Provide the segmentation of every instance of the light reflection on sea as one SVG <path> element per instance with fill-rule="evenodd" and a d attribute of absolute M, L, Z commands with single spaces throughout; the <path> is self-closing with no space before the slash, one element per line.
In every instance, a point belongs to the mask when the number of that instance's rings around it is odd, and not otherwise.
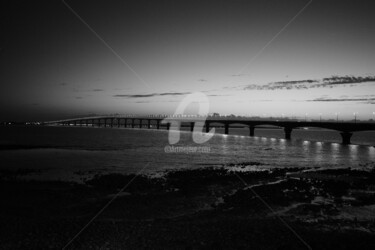
<path fill-rule="evenodd" d="M 261 163 L 259 168 L 292 167 L 309 168 L 316 167 L 320 168 L 355 167 L 360 167 L 375 161 L 375 148 L 367 145 L 344 145 L 334 142 L 320 142 L 318 136 L 315 141 L 295 139 L 290 141 L 280 138 L 260 136 L 251 137 L 247 136 L 248 131 L 234 135 L 215 134 L 209 141 L 203 144 L 197 144 L 192 141 L 191 132 L 182 132 L 180 140 L 175 146 L 210 147 L 210 153 L 166 153 L 163 148 L 168 145 L 168 131 L 147 130 L 88 128 L 38 127 L 28 128 L 1 128 L 0 145 L 24 145 L 35 146 L 35 149 L 0 150 L 1 169 L 26 169 L 40 169 L 42 173 L 36 174 L 44 178 L 57 179 L 66 179 L 83 172 L 100 173 L 113 172 L 132 173 L 137 172 L 148 163 L 145 173 L 153 173 L 167 169 L 194 168 L 209 166 L 220 166 L 225 164 L 250 162 Z M 335 133 L 331 131 L 325 131 L 323 136 L 327 136 L 328 132 Z M 234 128 L 230 133 L 236 132 Z"/>

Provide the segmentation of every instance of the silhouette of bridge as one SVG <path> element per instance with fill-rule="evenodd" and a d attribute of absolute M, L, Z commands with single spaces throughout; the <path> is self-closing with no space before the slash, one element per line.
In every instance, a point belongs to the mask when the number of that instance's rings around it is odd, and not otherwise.
<path fill-rule="evenodd" d="M 99 116 L 95 117 L 89 117 L 69 119 L 43 122 L 42 125 L 84 126 L 111 127 L 143 128 L 154 129 L 170 129 L 171 122 L 180 125 L 184 124 L 190 126 L 190 131 L 193 131 L 196 122 L 200 122 L 204 127 L 207 134 L 211 127 L 224 126 L 224 134 L 229 134 L 229 130 L 231 126 L 240 125 L 249 127 L 249 136 L 254 136 L 256 127 L 267 125 L 283 128 L 286 139 L 290 141 L 293 129 L 312 127 L 334 130 L 338 131 L 341 135 L 343 144 L 350 144 L 350 139 L 354 132 L 365 131 L 375 131 L 375 123 L 365 122 L 358 122 L 308 121 L 286 120 L 270 120 L 238 117 L 220 117 L 210 116 L 206 117 L 188 116 L 181 117 L 169 116 Z"/>

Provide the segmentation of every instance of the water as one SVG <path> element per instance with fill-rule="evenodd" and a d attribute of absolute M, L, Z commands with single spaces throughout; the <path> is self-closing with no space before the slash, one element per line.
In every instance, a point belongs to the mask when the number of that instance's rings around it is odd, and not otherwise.
<path fill-rule="evenodd" d="M 358 144 L 346 145 L 340 145 L 341 139 L 337 131 L 315 130 L 293 130 L 291 141 L 283 140 L 283 131 L 274 129 L 256 129 L 254 138 L 248 136 L 248 129 L 241 129 L 231 128 L 230 135 L 220 135 L 221 129 L 217 129 L 213 138 L 204 144 L 195 144 L 191 138 L 191 133 L 186 131 L 182 132 L 180 142 L 173 146 L 188 146 L 209 147 L 210 153 L 166 153 L 165 148 L 168 144 L 168 131 L 163 130 L 69 127 L 2 127 L 0 131 L 0 145 L 3 149 L 0 153 L 1 169 L 37 169 L 42 171 L 31 176 L 37 178 L 73 180 L 77 177 L 77 173 L 105 173 L 110 172 L 135 173 L 144 168 L 143 173 L 156 173 L 166 169 L 193 168 L 243 162 L 257 162 L 264 164 L 258 168 L 291 167 L 317 167 L 322 168 L 361 167 L 375 161 L 375 148 L 369 145 L 375 145 L 375 132 L 362 132 L 354 135 L 352 141 Z M 5 150 L 6 146 L 17 145 L 20 149 Z"/>

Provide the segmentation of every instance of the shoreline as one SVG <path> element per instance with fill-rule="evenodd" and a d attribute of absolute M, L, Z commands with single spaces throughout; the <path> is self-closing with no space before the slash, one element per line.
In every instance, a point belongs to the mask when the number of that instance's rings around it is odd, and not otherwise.
<path fill-rule="evenodd" d="M 237 249 L 243 247 L 270 249 L 281 249 L 285 247 L 292 249 L 303 248 L 303 244 L 280 222 L 279 216 L 289 225 L 311 246 L 321 249 L 336 245 L 344 249 L 344 246 L 359 246 L 370 248 L 375 245 L 375 167 L 371 165 L 368 171 L 349 169 L 315 170 L 309 171 L 293 168 L 240 172 L 237 168 L 246 167 L 249 163 L 214 168 L 210 167 L 203 168 L 165 171 L 164 175 L 151 177 L 146 175 L 138 175 L 127 188 L 120 193 L 117 192 L 136 175 L 116 174 L 97 175 L 81 184 L 58 181 L 28 181 L 15 178 L 7 178 L 2 174 L 1 181 L 3 198 L 8 201 L 1 209 L 1 218 L 9 225 L 1 230 L 3 245 L 13 248 L 60 248 L 111 199 L 116 196 L 114 202 L 71 244 L 72 249 L 101 248 L 99 247 L 137 249 L 142 248 L 165 249 L 201 249 L 214 248 Z M 248 184 L 242 183 L 237 174 Z M 323 240 L 332 237 L 329 243 Z M 262 203 L 260 197 L 269 207 Z"/>

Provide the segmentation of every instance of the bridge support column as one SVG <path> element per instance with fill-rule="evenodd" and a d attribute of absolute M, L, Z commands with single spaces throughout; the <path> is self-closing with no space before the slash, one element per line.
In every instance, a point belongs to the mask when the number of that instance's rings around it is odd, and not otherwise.
<path fill-rule="evenodd" d="M 110 121 L 110 126 L 112 129 L 113 126 L 114 118 L 111 118 Z"/>
<path fill-rule="evenodd" d="M 139 121 L 139 128 L 143 128 L 142 127 L 143 120 L 141 118 Z"/>
<path fill-rule="evenodd" d="M 190 122 L 190 132 L 193 132 L 194 130 L 194 126 L 195 122 Z"/>
<path fill-rule="evenodd" d="M 128 127 L 127 126 L 127 119 L 125 117 L 124 122 L 124 128 Z"/>
<path fill-rule="evenodd" d="M 77 121 L 74 121 L 74 126 L 77 126 Z"/>
<path fill-rule="evenodd" d="M 107 119 L 105 117 L 104 122 L 104 127 L 107 127 Z"/>
<path fill-rule="evenodd" d="M 207 122 L 206 121 L 205 126 L 206 133 L 209 133 L 210 128 L 210 124 L 211 123 Z"/>
<path fill-rule="evenodd" d="M 252 138 L 254 136 L 255 128 L 254 126 L 249 126 L 249 134 Z"/>
<path fill-rule="evenodd" d="M 87 118 L 86 123 L 86 127 L 88 127 L 88 122 L 89 120 Z"/>
<path fill-rule="evenodd" d="M 120 128 L 121 120 L 120 118 L 117 118 L 117 127 Z"/>
<path fill-rule="evenodd" d="M 160 129 L 160 121 L 159 120 L 156 121 L 157 123 L 156 127 L 157 125 L 157 129 Z"/>
<path fill-rule="evenodd" d="M 228 135 L 229 133 L 229 124 L 225 124 L 225 134 Z"/>
<path fill-rule="evenodd" d="M 341 132 L 340 134 L 342 138 L 342 144 L 348 145 L 346 144 L 351 144 L 350 140 L 353 133 L 349 132 Z"/>
<path fill-rule="evenodd" d="M 132 122 L 131 125 L 133 129 L 135 126 L 135 121 L 136 120 L 132 119 Z"/>
<path fill-rule="evenodd" d="M 151 127 L 151 121 L 152 120 L 148 119 L 147 128 L 150 129 Z"/>
<path fill-rule="evenodd" d="M 285 127 L 284 129 L 285 137 L 286 140 L 290 140 L 291 138 L 292 128 Z"/>
<path fill-rule="evenodd" d="M 167 123 L 167 130 L 170 130 L 170 123 Z"/>

